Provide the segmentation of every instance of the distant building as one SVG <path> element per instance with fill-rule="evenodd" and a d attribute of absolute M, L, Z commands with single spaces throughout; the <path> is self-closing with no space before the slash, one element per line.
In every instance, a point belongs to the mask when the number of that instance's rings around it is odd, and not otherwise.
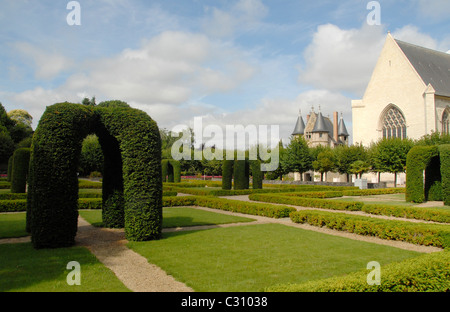
<path fill-rule="evenodd" d="M 299 116 L 292 135 L 293 137 L 303 136 L 311 148 L 319 145 L 333 148 L 339 145 L 348 145 L 349 140 L 349 135 L 342 114 L 339 121 L 338 111 L 333 113 L 333 122 L 328 117 L 324 117 L 320 109 L 318 113 L 315 113 L 313 108 L 312 111 L 306 117 L 306 125 L 301 114 Z"/>
<path fill-rule="evenodd" d="M 331 121 L 329 117 L 324 117 L 320 108 L 317 114 L 312 107 L 311 112 L 306 117 L 306 124 L 300 111 L 292 136 L 295 137 L 304 137 L 309 147 L 323 146 L 333 148 L 340 145 L 348 145 L 349 141 L 349 135 L 342 114 L 339 120 L 338 112 L 333 112 L 333 121 Z M 297 181 L 301 180 L 306 181 L 319 181 L 320 174 L 319 174 L 312 171 L 305 173 L 303 178 L 303 180 L 299 173 L 294 173 L 294 180 Z M 346 182 L 346 175 L 340 175 L 336 173 L 327 173 L 326 178 L 328 182 Z"/>
<path fill-rule="evenodd" d="M 366 146 L 383 138 L 404 138 L 419 139 L 423 136 L 435 132 L 450 133 L 450 54 L 422 47 L 394 39 L 391 34 L 388 34 L 384 46 L 362 100 L 352 100 L 353 124 L 353 143 L 361 143 Z"/>

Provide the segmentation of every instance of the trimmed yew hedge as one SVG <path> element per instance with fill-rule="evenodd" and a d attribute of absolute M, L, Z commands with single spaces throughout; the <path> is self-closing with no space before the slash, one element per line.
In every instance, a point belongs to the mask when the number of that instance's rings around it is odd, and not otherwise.
<path fill-rule="evenodd" d="M 290 217 L 293 222 L 298 223 L 306 223 L 315 226 L 324 227 L 356 234 L 377 237 L 383 239 L 403 241 L 415 244 L 445 248 L 450 247 L 450 228 L 446 225 L 411 223 L 406 221 L 386 220 L 374 218 L 322 211 L 303 210 L 291 213 Z"/>
<path fill-rule="evenodd" d="M 339 210 L 360 211 L 365 204 L 361 202 L 349 201 L 338 201 L 322 199 L 312 198 L 306 198 L 291 196 L 284 196 L 284 194 L 279 195 L 269 194 L 252 194 L 248 196 L 250 200 L 258 201 L 281 204 L 285 204 L 306 207 L 322 208 L 327 209 Z"/>
<path fill-rule="evenodd" d="M 30 156 L 30 148 L 20 148 L 15 151 L 13 155 L 12 165 L 11 188 L 11 193 L 25 193 L 27 184 L 27 176 L 29 168 Z"/>
<path fill-rule="evenodd" d="M 224 160 L 222 163 L 222 189 L 225 190 L 230 190 L 232 189 L 233 171 L 234 161 L 230 160 Z"/>
<path fill-rule="evenodd" d="M 29 176 L 29 184 L 27 214 L 27 230 L 31 231 L 32 243 L 35 248 L 52 248 L 72 246 L 75 242 L 75 238 L 77 230 L 78 210 L 78 180 L 77 173 L 82 141 L 92 130 L 94 115 L 90 107 L 79 104 L 61 103 L 47 107 L 41 118 L 33 137 L 32 143 Z"/>
<path fill-rule="evenodd" d="M 414 207 L 402 206 L 388 205 L 378 204 L 366 204 L 362 207 L 362 211 L 370 214 L 390 216 L 402 218 L 423 220 L 444 223 L 450 223 L 450 210 L 427 208 Z"/>
<path fill-rule="evenodd" d="M 180 183 L 181 181 L 181 166 L 180 162 L 172 159 L 164 159 L 161 161 L 162 169 L 162 181 L 165 182 L 176 183 Z"/>
<path fill-rule="evenodd" d="M 289 213 L 296 211 L 296 209 L 291 207 L 276 205 L 270 205 L 258 203 L 254 203 L 241 201 L 210 197 L 197 197 L 196 202 L 196 206 L 206 207 L 223 210 L 253 215 L 264 216 L 274 218 L 280 218 L 289 217 Z"/>
<path fill-rule="evenodd" d="M 441 145 L 440 147 L 439 145 L 439 150 L 441 162 L 441 168 L 440 166 L 442 181 L 442 185 L 441 183 L 442 190 L 442 194 L 443 200 L 445 205 L 450 206 L 450 145 Z"/>
<path fill-rule="evenodd" d="M 103 183 L 103 194 L 104 210 L 106 205 L 114 218 L 115 213 L 117 217 L 114 222 L 120 222 L 122 209 L 124 209 L 124 224 L 126 238 L 131 241 L 143 241 L 161 238 L 162 222 L 162 179 L 161 156 L 161 140 L 157 124 L 145 112 L 122 105 L 111 105 L 107 102 L 98 105 L 94 110 L 98 120 L 97 124 L 102 130 L 99 138 L 104 154 L 106 145 L 102 144 L 102 137 L 106 129 L 107 139 L 112 137 L 117 140 L 117 144 L 113 144 L 115 157 L 121 158 L 122 168 L 122 175 L 111 176 L 104 174 Z M 123 196 L 121 181 L 123 176 Z M 124 208 L 122 208 L 122 195 Z M 107 188 L 109 183 L 111 187 Z"/>
<path fill-rule="evenodd" d="M 450 258 L 450 252 L 445 251 L 429 254 L 423 255 L 399 262 L 387 264 L 381 267 L 381 281 L 380 285 L 369 285 L 367 282 L 367 275 L 370 271 L 363 271 L 352 273 L 342 276 L 297 284 L 283 285 L 278 285 L 267 288 L 266 291 L 271 292 L 450 292 L 450 272 L 449 268 Z"/>
<path fill-rule="evenodd" d="M 118 101 L 103 102 L 95 107 L 69 103 L 60 103 L 47 107 L 33 136 L 29 175 L 29 186 L 27 210 L 27 230 L 31 232 L 33 247 L 38 248 L 52 248 L 73 246 L 77 230 L 78 208 L 78 193 L 79 183 L 77 173 L 82 141 L 90 133 L 97 133 L 105 159 L 105 169 L 102 186 L 103 202 L 103 210 L 110 219 L 109 225 L 116 226 L 124 224 L 127 240 L 140 241 L 160 238 L 162 227 L 161 140 L 157 125 L 146 113 L 129 107 L 126 103 Z"/>
<path fill-rule="evenodd" d="M 424 191 L 427 185 L 424 185 L 423 171 L 427 168 L 430 162 L 434 157 L 438 156 L 438 146 L 414 146 L 410 151 L 407 156 L 406 173 L 406 201 L 418 203 L 424 202 L 427 196 Z"/>

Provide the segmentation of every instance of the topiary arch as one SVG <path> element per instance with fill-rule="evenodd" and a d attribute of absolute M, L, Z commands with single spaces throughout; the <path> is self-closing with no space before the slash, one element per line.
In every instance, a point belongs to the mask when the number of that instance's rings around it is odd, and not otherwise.
<path fill-rule="evenodd" d="M 410 202 L 421 203 L 428 200 L 436 200 L 435 195 L 431 191 L 433 187 L 443 188 L 440 195 L 446 205 L 450 205 L 450 145 L 441 145 L 439 146 L 416 146 L 411 149 L 407 156 L 406 173 L 406 201 Z"/>
<path fill-rule="evenodd" d="M 165 182 L 172 182 L 177 183 L 181 182 L 181 165 L 179 161 L 171 159 L 163 159 L 162 162 L 162 181 Z"/>
<path fill-rule="evenodd" d="M 68 103 L 60 103 L 47 107 L 34 134 L 31 149 L 29 176 L 29 188 L 27 206 L 27 230 L 31 232 L 33 247 L 38 248 L 54 248 L 74 245 L 77 230 L 78 210 L 78 182 L 77 169 L 81 151 L 82 140 L 89 134 L 94 133 L 98 135 L 104 156 L 103 197 L 103 216 L 105 227 L 125 227 L 126 239 L 133 241 L 160 239 L 162 224 L 161 142 L 157 124 L 146 113 L 130 107 L 124 102 L 112 101 L 102 103 L 94 107 Z"/>

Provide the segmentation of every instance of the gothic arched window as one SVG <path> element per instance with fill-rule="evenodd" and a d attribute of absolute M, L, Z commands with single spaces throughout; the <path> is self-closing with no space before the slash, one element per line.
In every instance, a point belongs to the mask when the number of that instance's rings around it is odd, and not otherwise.
<path fill-rule="evenodd" d="M 382 128 L 383 138 L 396 138 L 407 139 L 407 130 L 405 117 L 399 109 L 393 106 L 387 110 L 383 116 L 382 121 Z"/>
<path fill-rule="evenodd" d="M 444 112 L 442 119 L 442 133 L 446 134 L 450 134 L 450 118 L 449 109 L 446 109 Z"/>

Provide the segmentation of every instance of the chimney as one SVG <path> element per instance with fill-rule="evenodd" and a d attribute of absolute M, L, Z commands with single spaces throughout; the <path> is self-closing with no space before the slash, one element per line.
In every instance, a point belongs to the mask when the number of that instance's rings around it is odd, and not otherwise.
<path fill-rule="evenodd" d="M 334 112 L 333 114 L 334 118 L 333 129 L 333 137 L 336 142 L 338 141 L 338 112 Z"/>
<path fill-rule="evenodd" d="M 307 123 L 309 121 L 310 117 L 309 113 L 307 116 Z"/>

